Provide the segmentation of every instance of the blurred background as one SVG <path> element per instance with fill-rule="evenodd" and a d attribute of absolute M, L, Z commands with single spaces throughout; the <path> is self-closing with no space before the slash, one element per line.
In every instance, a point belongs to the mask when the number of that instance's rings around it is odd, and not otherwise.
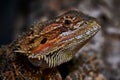
<path fill-rule="evenodd" d="M 14 40 L 20 33 L 25 31 L 35 22 L 40 20 L 41 22 L 44 21 L 48 20 L 64 12 L 72 9 L 76 9 L 83 12 L 84 13 L 94 17 L 99 21 L 102 27 L 101 31 L 97 34 L 91 42 L 83 49 L 86 51 L 90 52 L 89 50 L 95 51 L 96 55 L 99 55 L 102 62 L 102 67 L 106 67 L 104 73 L 108 78 L 108 80 L 120 80 L 120 0 L 2 0 L 0 3 L 0 45 L 4 45 L 8 44 Z"/>

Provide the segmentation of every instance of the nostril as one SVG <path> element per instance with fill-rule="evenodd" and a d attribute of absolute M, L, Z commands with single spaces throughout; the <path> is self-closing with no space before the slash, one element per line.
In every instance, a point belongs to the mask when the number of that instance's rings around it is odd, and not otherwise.
<path fill-rule="evenodd" d="M 43 38 L 40 43 L 43 44 L 47 42 L 47 38 Z"/>

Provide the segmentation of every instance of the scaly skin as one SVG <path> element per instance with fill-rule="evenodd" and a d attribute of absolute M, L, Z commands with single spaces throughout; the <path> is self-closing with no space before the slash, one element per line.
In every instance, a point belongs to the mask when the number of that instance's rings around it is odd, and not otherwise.
<path fill-rule="evenodd" d="M 29 80 L 36 80 L 41 79 L 41 77 L 47 80 L 51 78 L 52 79 L 61 80 L 61 78 L 57 79 L 58 78 L 54 78 L 54 76 L 59 76 L 60 78 L 60 75 L 57 75 L 58 72 L 55 67 L 72 59 L 74 56 L 78 51 L 81 48 L 98 32 L 101 27 L 100 26 L 97 21 L 93 18 L 83 14 L 83 13 L 76 11 L 68 11 L 68 12 L 54 19 L 47 22 L 41 23 L 36 23 L 33 28 L 30 29 L 30 30 L 20 37 L 15 41 L 13 43 L 6 47 L 5 46 L 6 50 L 3 50 L 4 48 L 1 49 L 2 53 L 1 54 L 1 58 L 5 57 L 2 55 L 8 53 L 7 54 L 7 59 L 10 60 L 10 64 L 12 64 L 8 66 L 15 68 L 14 69 L 6 70 L 4 70 L 4 73 L 1 71 L 1 73 L 2 75 L 7 74 L 11 73 L 13 77 L 12 76 L 12 80 L 24 80 L 22 79 Z M 13 55 L 9 58 L 13 58 L 14 59 L 9 59 L 8 55 Z M 55 73 L 54 75 L 51 73 Z"/>

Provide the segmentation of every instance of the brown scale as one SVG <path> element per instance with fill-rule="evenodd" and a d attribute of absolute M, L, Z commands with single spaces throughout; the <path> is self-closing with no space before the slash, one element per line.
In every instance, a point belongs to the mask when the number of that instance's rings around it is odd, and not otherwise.
<path fill-rule="evenodd" d="M 92 28 L 91 24 L 93 24 L 93 28 L 94 26 L 98 27 L 98 28 L 95 33 L 101 28 L 94 18 L 88 16 L 83 14 L 83 13 L 76 11 L 72 10 L 74 11 L 69 11 L 58 17 L 50 21 L 44 23 L 40 23 L 40 22 L 33 25 L 34 27 L 20 37 L 15 41 L 13 41 L 10 45 L 6 45 L 6 46 L 1 48 L 0 51 L 0 59 L 1 57 L 0 64 L 0 78 L 4 80 L 62 80 L 62 78 L 57 68 L 55 67 L 67 61 L 68 61 L 73 58 L 75 54 L 79 51 L 79 49 L 85 45 L 95 34 L 91 35 L 90 33 L 89 37 L 84 40 L 78 40 L 74 39 L 74 40 L 69 42 L 69 41 L 69 39 L 74 38 L 79 35 L 77 34 L 79 33 L 72 33 L 70 34 L 73 36 L 69 37 L 70 35 L 65 36 L 61 36 L 64 32 L 73 31 L 73 32 L 79 28 L 79 27 L 83 26 L 84 30 L 79 32 L 85 33 L 88 29 L 87 27 Z M 75 27 L 73 26 L 82 21 L 87 23 L 85 28 L 83 25 L 79 25 L 77 26 L 78 28 L 73 28 Z M 42 54 L 43 55 L 48 59 L 49 56 L 49 63 L 48 62 L 42 59 L 38 60 L 38 57 Z M 58 61 L 54 67 L 52 66 L 50 68 L 49 64 L 50 64 L 51 66 L 54 61 L 53 62 L 51 58 L 53 57 L 57 59 L 56 61 Z M 53 55 L 58 52 L 61 51 L 58 55 L 57 53 L 58 57 Z M 77 44 L 76 45 L 77 41 L 81 41 L 81 43 Z M 68 40 L 67 42 L 63 42 L 65 41 L 62 39 L 64 39 Z M 37 56 L 36 58 L 34 58 L 33 54 Z M 60 63 L 59 59 L 59 56 L 61 61 Z M 51 55 L 50 53 L 53 51 L 53 52 Z M 39 54 L 40 54 L 39 56 L 36 55 Z M 41 65 L 37 65 L 37 63 L 39 64 Z M 66 61 L 63 60 L 67 59 L 66 60 Z M 70 46 L 68 45 L 71 44 Z M 31 58 L 29 57 L 32 56 Z M 62 57 L 61 55 L 62 53 Z"/>

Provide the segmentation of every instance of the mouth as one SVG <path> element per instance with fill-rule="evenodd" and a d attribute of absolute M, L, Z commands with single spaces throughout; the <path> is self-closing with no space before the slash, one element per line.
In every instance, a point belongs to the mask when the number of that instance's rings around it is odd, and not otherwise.
<path fill-rule="evenodd" d="M 74 46 L 78 45 L 79 43 L 79 45 L 86 41 L 92 37 L 100 30 L 101 26 L 99 24 L 98 25 L 96 21 L 92 21 L 94 22 L 85 25 L 73 31 L 68 32 L 64 32 L 58 36 L 62 37 L 61 38 L 58 44 L 59 45 L 63 44 L 65 45 L 61 47 L 61 46 L 58 47 L 57 45 L 57 49 L 56 49 L 49 51 L 50 52 L 46 55 L 42 54 L 37 53 L 39 54 L 35 54 L 29 55 L 29 59 L 35 66 L 39 66 L 43 67 L 47 66 L 48 67 L 54 67 L 59 65 L 70 60 L 73 56 L 73 53 L 72 55 L 68 53 L 70 53 L 70 51 L 74 52 Z M 69 49 L 72 49 L 73 47 L 73 51 Z M 37 59 L 36 61 L 33 59 Z"/>

